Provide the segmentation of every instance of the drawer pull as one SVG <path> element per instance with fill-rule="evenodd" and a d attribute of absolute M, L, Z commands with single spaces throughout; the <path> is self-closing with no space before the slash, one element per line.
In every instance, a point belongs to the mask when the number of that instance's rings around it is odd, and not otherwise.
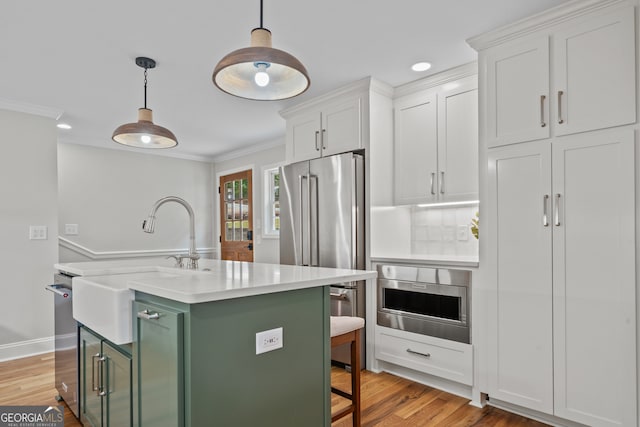
<path fill-rule="evenodd" d="M 431 357 L 430 353 L 423 353 L 412 350 L 408 348 L 407 350 L 405 351 L 411 354 L 422 356 L 426 358 L 430 358 Z"/>
<path fill-rule="evenodd" d="M 155 312 L 151 312 L 150 310 L 146 309 L 142 311 L 137 313 L 137 317 L 139 318 L 148 320 L 159 319 L 160 315 L 159 313 Z"/>

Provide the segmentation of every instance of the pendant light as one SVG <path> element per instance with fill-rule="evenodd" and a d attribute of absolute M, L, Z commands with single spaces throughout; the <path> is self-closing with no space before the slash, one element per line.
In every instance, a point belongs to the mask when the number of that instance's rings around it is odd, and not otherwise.
<path fill-rule="evenodd" d="M 119 126 L 113 133 L 112 138 L 115 142 L 132 147 L 143 148 L 170 148 L 175 147 L 178 143 L 176 137 L 172 132 L 165 128 L 154 124 L 152 117 L 152 110 L 147 108 L 147 70 L 155 68 L 156 62 L 152 59 L 144 57 L 137 57 L 135 61 L 138 66 L 144 68 L 144 108 L 138 109 L 138 122 L 134 123 L 129 123 Z"/>
<path fill-rule="evenodd" d="M 263 26 L 263 0 L 260 0 L 260 27 L 253 29 L 251 33 L 251 46 L 233 51 L 224 57 L 215 67 L 212 78 L 215 85 L 224 92 L 243 98 L 257 100 L 278 100 L 294 97 L 306 91 L 310 83 L 308 73 L 300 61 L 285 51 L 272 48 L 271 32 Z"/>

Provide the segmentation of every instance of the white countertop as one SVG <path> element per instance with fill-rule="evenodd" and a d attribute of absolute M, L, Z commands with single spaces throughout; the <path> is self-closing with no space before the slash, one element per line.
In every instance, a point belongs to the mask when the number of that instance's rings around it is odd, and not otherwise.
<path fill-rule="evenodd" d="M 477 268 L 479 265 L 479 261 L 478 256 L 444 255 L 426 255 L 404 254 L 381 254 L 372 255 L 371 260 L 379 263 L 383 262 L 390 263 L 398 262 L 401 263 L 424 264 L 442 266 Z"/>
<path fill-rule="evenodd" d="M 186 303 L 198 303 L 271 293 L 301 289 L 376 278 L 376 272 L 372 271 L 309 267 L 202 259 L 199 263 L 200 269 L 196 271 L 167 267 L 165 262 L 153 265 L 152 260 L 144 260 L 136 266 L 134 260 L 59 264 L 54 266 L 60 270 L 83 276 L 82 280 L 74 279 L 74 289 L 77 283 L 89 282 L 109 287 L 126 288 Z"/>
<path fill-rule="evenodd" d="M 373 271 L 353 270 L 227 261 L 204 259 L 199 260 L 199 271 L 172 267 L 173 263 L 163 259 L 134 260 L 74 263 L 54 265 L 58 270 L 77 275 L 72 281 L 73 301 L 73 318 L 117 344 L 132 342 L 132 302 L 137 291 L 189 304 L 201 303 L 282 292 L 376 278 L 377 273 Z"/>

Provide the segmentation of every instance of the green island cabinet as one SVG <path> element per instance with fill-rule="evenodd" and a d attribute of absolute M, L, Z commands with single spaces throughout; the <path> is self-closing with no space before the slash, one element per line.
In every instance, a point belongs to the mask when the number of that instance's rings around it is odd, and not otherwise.
<path fill-rule="evenodd" d="M 330 357 L 329 288 L 325 286 L 216 301 L 188 304 L 136 291 L 134 310 L 135 315 L 133 353 L 134 363 L 134 393 L 137 400 L 137 424 L 143 427 L 195 427 L 199 426 L 270 427 L 330 426 Z M 266 353 L 256 354 L 256 333 L 283 327 L 283 347 Z"/>
<path fill-rule="evenodd" d="M 133 421 L 132 378 L 132 358 L 130 345 L 120 346 L 112 343 L 85 326 L 80 326 L 80 373 L 81 419 L 85 427 L 118 427 L 131 426 Z"/>

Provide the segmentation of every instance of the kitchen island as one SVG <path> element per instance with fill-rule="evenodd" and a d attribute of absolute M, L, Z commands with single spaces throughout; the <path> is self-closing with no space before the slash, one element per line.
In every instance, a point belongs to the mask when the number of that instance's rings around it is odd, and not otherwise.
<path fill-rule="evenodd" d="M 375 272 L 210 260 L 202 260 L 198 271 L 147 265 L 137 273 L 131 270 L 97 269 L 96 263 L 56 265 L 58 269 L 85 276 L 74 278 L 74 299 L 88 289 L 109 286 L 131 291 L 132 359 L 132 417 L 134 425 L 175 426 L 233 425 L 238 426 L 330 426 L 330 373 L 329 284 L 375 278 Z M 93 319 L 82 316 L 76 317 L 74 307 L 74 318 L 90 328 Z M 256 334 L 267 331 L 265 338 Z"/>

